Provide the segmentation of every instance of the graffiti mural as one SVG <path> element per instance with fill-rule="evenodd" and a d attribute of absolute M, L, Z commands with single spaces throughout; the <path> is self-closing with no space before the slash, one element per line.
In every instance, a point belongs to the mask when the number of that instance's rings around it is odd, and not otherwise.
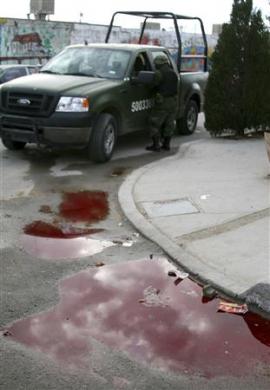
<path fill-rule="evenodd" d="M 97 43 L 104 42 L 108 27 L 104 25 L 97 25 L 82 23 L 75 23 L 25 19 L 0 18 L 0 49 L 1 57 L 8 57 L 14 59 L 23 58 L 25 61 L 36 63 L 38 58 L 44 58 L 44 61 L 58 53 L 66 46 L 71 44 L 88 43 Z M 203 43 L 200 35 L 184 33 L 181 34 L 182 40 L 182 49 L 184 56 L 182 63 L 186 70 L 192 71 L 200 69 L 201 65 L 201 60 L 191 58 L 190 55 L 195 54 L 202 54 Z M 146 30 L 142 43 L 160 46 L 165 46 L 170 49 L 177 61 L 177 41 L 174 31 L 159 30 Z M 111 34 L 110 42 L 137 43 L 139 35 L 139 30 L 114 27 Z M 208 42 L 211 51 L 217 42 L 212 36 L 208 36 Z M 30 61 L 29 57 L 34 58 Z"/>
<path fill-rule="evenodd" d="M 204 46 L 203 39 L 201 34 L 195 34 L 183 32 L 181 34 L 182 46 L 182 50 L 183 56 L 181 62 L 181 67 L 182 71 L 187 71 L 189 72 L 203 70 L 204 66 L 204 60 L 195 56 L 204 56 Z M 174 31 L 158 30 L 150 30 L 146 31 L 142 39 L 142 44 L 146 44 L 158 46 L 163 46 L 167 47 L 170 51 L 173 58 L 175 62 L 177 62 L 178 52 L 178 44 L 175 33 Z M 129 38 L 126 40 L 122 38 L 121 42 L 134 43 L 138 43 L 139 37 L 139 30 L 126 30 L 129 34 Z M 208 52 L 212 51 L 216 44 L 217 40 L 216 38 L 211 36 L 207 36 L 208 45 L 209 47 Z"/>
<path fill-rule="evenodd" d="M 65 46 L 70 43 L 70 37 L 73 27 L 73 23 L 68 23 L 50 22 L 33 20 L 13 19 L 0 20 L 0 47 L 1 57 L 43 56 L 51 57 L 61 50 Z"/>

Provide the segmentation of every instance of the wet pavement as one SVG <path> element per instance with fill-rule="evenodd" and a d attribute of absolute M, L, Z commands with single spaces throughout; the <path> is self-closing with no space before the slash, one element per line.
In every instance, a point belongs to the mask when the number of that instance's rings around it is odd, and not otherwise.
<path fill-rule="evenodd" d="M 117 198 L 118 189 L 125 176 L 133 170 L 160 157 L 144 151 L 145 139 L 138 140 L 137 134 L 123 148 L 109 164 L 92 165 L 78 153 L 62 152 L 58 154 L 29 147 L 15 154 L 2 149 L 4 190 L 3 198 L 4 222 L 2 226 L 1 261 L 1 313 L 0 352 L 4 357 L 0 367 L 0 388 L 4 390 L 85 389 L 105 390 L 110 389 L 166 390 L 170 389 L 237 390 L 269 389 L 269 323 L 254 314 L 236 315 L 219 312 L 220 299 L 210 300 L 202 296 L 202 288 L 189 280 L 164 258 L 161 249 L 136 232 L 121 212 Z M 93 206 L 98 209 L 94 215 L 86 211 Z"/>
<path fill-rule="evenodd" d="M 53 260 L 63 260 L 80 259 L 86 257 L 92 256 L 103 251 L 105 249 L 115 245 L 111 240 L 89 238 L 89 236 L 66 239 L 56 238 L 38 237 L 24 234 L 20 237 L 20 243 L 25 252 L 32 256 L 40 259 Z"/>
<path fill-rule="evenodd" d="M 270 322 L 255 314 L 248 313 L 241 315 L 219 312 L 219 299 L 205 301 L 202 294 L 202 288 L 187 278 L 181 280 L 181 273 L 164 258 L 154 258 L 96 268 L 89 268 L 61 281 L 59 287 L 60 301 L 56 306 L 47 311 L 16 322 L 8 328 L 2 329 L 2 335 L 43 353 L 66 367 L 74 367 L 87 370 L 90 364 L 92 347 L 91 340 L 95 339 L 114 349 L 124 351 L 134 359 L 160 369 L 191 375 L 195 374 L 210 378 L 227 375 L 241 377 L 268 367 L 270 362 Z"/>

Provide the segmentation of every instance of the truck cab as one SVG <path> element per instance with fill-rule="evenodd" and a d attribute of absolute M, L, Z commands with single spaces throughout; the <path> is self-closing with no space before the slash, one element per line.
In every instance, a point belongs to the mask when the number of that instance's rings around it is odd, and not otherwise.
<path fill-rule="evenodd" d="M 45 65 L 38 74 L 20 78 L 3 84 L 0 90 L 0 132 L 3 144 L 9 149 L 16 150 L 22 149 L 27 143 L 54 145 L 62 147 L 69 146 L 86 148 L 90 159 L 97 162 L 104 162 L 111 159 L 118 135 L 141 130 L 147 130 L 148 123 L 147 118 L 154 103 L 152 90 L 147 83 L 141 82 L 143 76 L 155 73 L 154 58 L 161 54 L 167 57 L 171 65 L 179 75 L 178 97 L 179 107 L 176 120 L 179 128 L 186 132 L 192 133 L 196 126 L 197 116 L 202 107 L 204 86 L 207 79 L 206 71 L 196 74 L 180 74 L 181 62 L 178 55 L 176 64 L 168 49 L 164 47 L 138 44 L 117 44 L 109 42 L 116 13 L 111 20 L 105 44 L 89 44 L 68 46 Z M 145 23 L 150 16 L 175 18 L 175 14 L 159 13 L 139 13 Z M 129 15 L 139 15 L 130 11 Z M 181 50 L 180 43 L 177 50 Z M 143 36 L 143 24 L 141 36 Z"/>

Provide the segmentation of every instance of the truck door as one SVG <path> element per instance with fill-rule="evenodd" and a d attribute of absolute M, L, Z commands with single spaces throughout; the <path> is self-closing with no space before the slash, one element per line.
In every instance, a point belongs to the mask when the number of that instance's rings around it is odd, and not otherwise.
<path fill-rule="evenodd" d="M 147 54 L 146 52 L 140 52 L 136 57 L 133 62 L 130 73 L 130 80 L 125 86 L 125 88 L 122 93 L 125 99 L 124 103 L 126 114 L 127 122 L 127 129 L 124 129 L 124 133 L 125 132 L 140 130 L 144 129 L 148 127 L 148 119 L 149 111 L 153 103 L 153 93 L 152 89 L 148 86 L 140 84 L 133 83 L 132 78 L 137 76 L 140 71 L 144 70 L 149 71 L 153 70 Z"/>

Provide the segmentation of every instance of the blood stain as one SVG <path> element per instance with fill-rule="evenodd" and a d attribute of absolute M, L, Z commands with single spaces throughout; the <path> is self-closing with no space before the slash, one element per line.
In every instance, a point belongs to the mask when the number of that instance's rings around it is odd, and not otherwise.
<path fill-rule="evenodd" d="M 229 375 L 237 377 L 255 375 L 257 366 L 269 368 L 270 321 L 251 313 L 240 315 L 217 312 L 219 300 L 215 299 L 206 304 L 201 302 L 202 288 L 186 278 L 177 287 L 168 273 L 173 267 L 165 258 L 157 258 L 155 262 L 151 262 L 147 259 L 110 266 L 88 269 L 61 281 L 59 286 L 60 300 L 57 306 L 46 312 L 15 322 L 8 330 L 13 340 L 40 351 L 68 366 L 87 367 L 91 347 L 90 340 L 94 338 L 117 350 L 121 349 L 140 362 L 150 363 L 159 369 L 191 374 L 199 374 L 209 378 Z M 161 291 L 154 299 L 145 293 L 150 290 Z"/>
<path fill-rule="evenodd" d="M 59 207 L 59 211 L 61 216 L 68 220 L 75 221 L 86 221 L 92 223 L 100 221 L 106 218 L 109 212 L 109 208 L 108 199 L 107 193 L 100 191 L 82 191 L 80 192 L 69 192 L 64 194 L 64 198 L 62 202 Z"/>
<path fill-rule="evenodd" d="M 59 223 L 58 225 L 51 224 L 43 221 L 34 221 L 34 222 L 25 226 L 23 230 L 25 234 L 33 236 L 52 238 L 60 238 L 67 239 L 84 236 L 98 233 L 103 231 L 103 229 L 85 228 L 81 228 L 72 226 L 68 224 L 63 224 Z"/>

